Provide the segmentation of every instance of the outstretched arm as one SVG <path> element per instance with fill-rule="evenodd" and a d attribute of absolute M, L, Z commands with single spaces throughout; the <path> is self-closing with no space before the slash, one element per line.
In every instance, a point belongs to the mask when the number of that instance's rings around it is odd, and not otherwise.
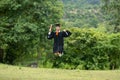
<path fill-rule="evenodd" d="M 69 37 L 71 34 L 71 32 L 67 30 L 63 30 L 63 37 Z"/>

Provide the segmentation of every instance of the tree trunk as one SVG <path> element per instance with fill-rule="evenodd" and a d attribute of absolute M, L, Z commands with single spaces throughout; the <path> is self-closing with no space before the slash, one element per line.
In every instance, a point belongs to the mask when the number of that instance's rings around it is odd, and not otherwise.
<path fill-rule="evenodd" d="M 3 63 L 4 51 L 3 49 L 0 49 L 0 62 Z"/>

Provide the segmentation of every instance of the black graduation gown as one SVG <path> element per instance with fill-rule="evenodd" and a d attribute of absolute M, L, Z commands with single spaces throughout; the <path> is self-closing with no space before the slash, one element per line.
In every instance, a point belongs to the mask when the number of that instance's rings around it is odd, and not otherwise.
<path fill-rule="evenodd" d="M 51 32 L 49 35 L 49 32 L 47 38 L 50 39 L 54 38 L 53 52 L 54 53 L 58 52 L 62 53 L 64 50 L 63 45 L 64 47 L 64 37 L 69 37 L 71 34 L 71 32 L 67 30 L 66 32 L 63 31 L 58 33 L 58 35 L 57 37 L 56 32 Z"/>

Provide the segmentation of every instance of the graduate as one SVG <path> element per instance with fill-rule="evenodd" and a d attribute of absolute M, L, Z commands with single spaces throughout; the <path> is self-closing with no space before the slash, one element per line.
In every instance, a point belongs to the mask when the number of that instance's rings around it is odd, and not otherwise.
<path fill-rule="evenodd" d="M 53 38 L 54 39 L 53 52 L 55 55 L 61 57 L 63 54 L 64 48 L 63 50 L 64 44 L 64 37 L 69 37 L 71 34 L 71 32 L 67 30 L 65 30 L 61 31 L 60 29 L 61 25 L 59 24 L 55 24 L 56 30 L 54 33 L 52 30 L 52 25 L 50 26 L 48 35 L 47 36 L 48 39 L 52 39 Z"/>

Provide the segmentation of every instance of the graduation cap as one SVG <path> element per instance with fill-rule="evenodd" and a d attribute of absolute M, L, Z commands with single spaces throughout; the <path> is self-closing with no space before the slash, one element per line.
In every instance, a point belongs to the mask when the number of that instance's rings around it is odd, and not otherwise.
<path fill-rule="evenodd" d="M 56 27 L 60 27 L 60 24 L 58 23 L 55 24 Z"/>

